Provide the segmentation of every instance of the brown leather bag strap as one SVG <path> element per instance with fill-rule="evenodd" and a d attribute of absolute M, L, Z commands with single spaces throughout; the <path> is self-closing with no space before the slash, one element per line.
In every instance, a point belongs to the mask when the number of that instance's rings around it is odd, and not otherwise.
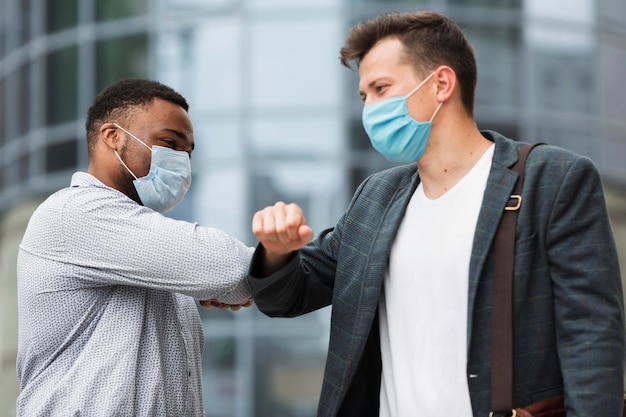
<path fill-rule="evenodd" d="M 526 159 L 532 148 L 539 144 L 529 144 L 520 148 L 518 160 L 512 168 L 519 176 L 504 212 L 494 240 L 494 276 L 492 289 L 491 340 L 491 377 L 492 411 L 489 416 L 511 416 L 513 405 L 513 342 L 512 291 L 515 254 L 515 241 L 517 216 L 523 200 L 521 194 L 524 177 L 524 168 Z"/>

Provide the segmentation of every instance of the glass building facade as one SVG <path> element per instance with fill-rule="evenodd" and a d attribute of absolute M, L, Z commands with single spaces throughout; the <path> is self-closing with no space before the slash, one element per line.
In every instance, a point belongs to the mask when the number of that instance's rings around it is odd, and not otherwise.
<path fill-rule="evenodd" d="M 359 183 L 369 174 L 391 165 L 372 149 L 362 127 L 357 74 L 340 66 L 338 55 L 348 29 L 357 22 L 384 12 L 423 9 L 445 12 L 463 27 L 476 50 L 479 68 L 476 115 L 478 125 L 523 141 L 541 141 L 569 148 L 593 158 L 603 177 L 622 264 L 626 264 L 626 123 L 623 113 L 626 84 L 621 81 L 626 60 L 626 4 L 621 0 L 410 0 L 135 0 L 0 0 L 0 417 L 12 416 L 18 389 L 15 375 L 16 325 L 15 259 L 18 245 L 32 211 L 49 194 L 68 185 L 72 172 L 87 169 L 84 116 L 95 95 L 108 84 L 125 76 L 156 79 L 180 91 L 188 99 L 197 141 L 193 159 L 194 187 L 171 216 L 221 228 L 252 246 L 256 243 L 249 229 L 253 212 L 278 200 L 300 203 L 316 232 L 335 224 Z M 204 385 L 206 411 L 209 417 L 301 417 L 315 415 L 328 339 L 330 308 L 295 319 L 268 319 L 253 307 L 236 313 L 201 309 L 205 334 Z"/>

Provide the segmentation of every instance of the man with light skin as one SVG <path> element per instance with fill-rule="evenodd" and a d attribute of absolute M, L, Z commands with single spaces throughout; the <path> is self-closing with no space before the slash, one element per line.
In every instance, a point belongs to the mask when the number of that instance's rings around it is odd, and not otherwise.
<path fill-rule="evenodd" d="M 279 202 L 256 213 L 251 226 L 260 243 L 253 258 L 249 280 L 256 306 L 268 316 L 295 317 L 332 304 L 331 330 L 327 362 L 317 417 L 473 415 L 488 416 L 491 411 L 490 361 L 491 290 L 493 279 L 493 238 L 518 176 L 512 169 L 522 145 L 493 131 L 480 131 L 472 117 L 477 73 L 473 51 L 457 24 L 436 12 L 389 13 L 356 25 L 349 34 L 340 56 L 344 66 L 356 61 L 360 77 L 359 91 L 364 103 L 362 123 L 375 149 L 389 160 L 408 163 L 370 176 L 361 184 L 337 225 L 315 236 L 299 206 Z M 515 352 L 514 407 L 518 407 L 563 394 L 567 416 L 621 417 L 625 350 L 623 298 L 617 255 L 598 171 L 590 159 L 551 145 L 540 145 L 528 157 L 517 228 L 513 304 Z"/>
<path fill-rule="evenodd" d="M 16 405 L 17 416 L 204 416 L 201 363 L 204 338 L 194 297 L 206 307 L 216 306 L 235 310 L 251 304 L 250 293 L 245 281 L 252 249 L 220 230 L 163 216 L 182 200 L 191 183 L 190 155 L 196 145 L 186 100 L 172 89 L 155 81 L 127 79 L 109 85 L 95 99 L 87 115 L 86 127 L 89 158 L 88 171 L 73 174 L 70 186 L 51 195 L 33 214 L 20 246 L 17 266 L 19 337 L 17 364 L 20 392 Z"/>

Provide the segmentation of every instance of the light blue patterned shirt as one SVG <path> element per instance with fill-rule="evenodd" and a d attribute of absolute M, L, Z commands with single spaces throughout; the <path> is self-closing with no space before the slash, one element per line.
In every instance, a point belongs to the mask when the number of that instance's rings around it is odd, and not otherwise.
<path fill-rule="evenodd" d="M 21 390 L 17 403 L 17 414 L 24 417 L 47 416 L 202 416 L 201 360 L 203 345 L 202 329 L 194 299 L 216 299 L 233 304 L 246 302 L 250 295 L 245 279 L 253 249 L 219 230 L 168 218 L 136 203 L 120 192 L 106 186 L 89 174 L 78 172 L 72 178 L 71 186 L 52 195 L 33 214 L 20 246 L 17 267 L 19 321 L 19 342 L 17 369 Z"/>

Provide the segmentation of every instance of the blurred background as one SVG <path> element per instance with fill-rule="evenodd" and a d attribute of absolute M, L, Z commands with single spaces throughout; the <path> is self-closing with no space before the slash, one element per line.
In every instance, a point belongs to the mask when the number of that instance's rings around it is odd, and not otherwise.
<path fill-rule="evenodd" d="M 357 22 L 384 12 L 423 9 L 444 12 L 463 27 L 476 50 L 479 71 L 475 113 L 478 125 L 523 141 L 541 141 L 568 148 L 592 158 L 601 171 L 622 264 L 626 270 L 626 47 L 626 2 L 621 0 L 201 0 L 0 0 L 0 417 L 14 416 L 18 388 L 15 370 L 17 339 L 15 262 L 18 246 L 32 211 L 49 194 L 68 185 L 73 171 L 87 169 L 84 116 L 95 95 L 108 84 L 126 76 L 156 79 L 180 91 L 189 101 L 197 145 L 193 158 L 194 184 L 184 202 L 170 216 L 224 229 L 252 246 L 256 242 L 249 229 L 253 212 L 278 200 L 300 203 L 316 233 L 336 223 L 356 187 L 367 175 L 391 165 L 372 149 L 361 125 L 357 74 L 340 66 L 338 56 L 347 31 Z M 268 319 L 254 307 L 236 313 L 201 309 L 205 332 L 204 379 L 205 407 L 209 417 L 314 417 L 328 341 L 329 308 L 297 319 Z"/>

